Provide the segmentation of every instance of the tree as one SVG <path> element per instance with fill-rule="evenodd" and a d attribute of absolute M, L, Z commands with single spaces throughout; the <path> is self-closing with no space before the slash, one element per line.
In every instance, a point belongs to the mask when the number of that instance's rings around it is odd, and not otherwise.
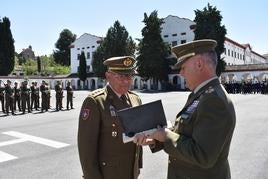
<path fill-rule="evenodd" d="M 41 61 L 39 55 L 37 58 L 37 70 L 40 75 L 41 69 Z"/>
<path fill-rule="evenodd" d="M 65 29 L 60 33 L 60 34 L 59 38 L 55 44 L 55 47 L 58 49 L 53 52 L 54 59 L 55 57 L 55 62 L 59 64 L 66 65 L 70 66 L 70 47 L 71 43 L 75 41 L 76 37 L 77 36 L 70 31 L 71 30 Z"/>
<path fill-rule="evenodd" d="M 86 60 L 84 51 L 82 51 L 82 52 L 79 56 L 79 63 L 78 76 L 81 81 L 85 82 L 86 78 L 87 78 L 86 65 Z"/>
<path fill-rule="evenodd" d="M 97 49 L 93 56 L 93 60 L 94 59 L 92 64 L 94 73 L 99 77 L 103 78 L 104 76 L 104 72 L 106 71 L 106 67 L 103 65 L 103 61 L 107 59 L 108 58 L 116 56 L 134 56 L 135 50 L 135 44 L 131 37 L 129 35 L 125 27 L 120 25 L 120 21 L 115 21 L 114 25 L 108 29 L 108 31 L 106 37 L 102 43 Z"/>
<path fill-rule="evenodd" d="M 226 32 L 226 29 L 224 25 L 221 25 L 222 17 L 219 10 L 218 11 L 216 7 L 212 7 L 208 2 L 207 8 L 206 6 L 203 10 L 195 10 L 196 18 L 195 16 L 194 22 L 196 22 L 196 26 L 194 31 L 195 35 L 195 40 L 208 38 L 209 39 L 213 39 L 217 41 L 216 53 L 217 53 L 218 60 L 217 71 L 217 75 L 219 76 L 225 69 L 226 64 L 224 60 L 220 57 L 221 55 L 224 51 L 224 44 Z"/>
<path fill-rule="evenodd" d="M 13 71 L 15 63 L 15 53 L 14 40 L 12 36 L 12 31 L 11 33 L 10 25 L 11 25 L 9 20 L 7 17 L 3 17 L 5 18 L 0 19 L 0 61 L 0 76 L 5 76 L 9 74 Z"/>
<path fill-rule="evenodd" d="M 155 85 L 158 81 L 165 82 L 168 80 L 168 75 L 170 71 L 170 67 L 169 67 L 167 59 L 166 59 L 169 53 L 168 52 L 168 47 L 164 42 L 161 36 L 161 24 L 163 24 L 163 20 L 157 17 L 157 11 L 153 11 L 150 15 L 149 18 L 145 12 L 144 14 L 144 18 L 143 22 L 145 23 L 145 27 L 142 30 L 142 34 L 143 38 L 140 41 L 138 49 L 139 51 L 139 56 L 137 57 L 138 65 L 138 72 L 140 76 L 147 80 L 151 78 L 153 79 Z"/>

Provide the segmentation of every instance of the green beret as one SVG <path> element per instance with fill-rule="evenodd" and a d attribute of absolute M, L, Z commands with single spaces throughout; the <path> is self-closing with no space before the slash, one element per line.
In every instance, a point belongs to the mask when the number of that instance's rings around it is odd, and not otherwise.
<path fill-rule="evenodd" d="M 191 57 L 192 57 L 201 53 L 212 51 L 214 51 L 216 46 L 217 46 L 217 42 L 215 40 L 209 39 L 204 39 L 200 40 L 197 40 L 182 44 L 176 46 L 172 48 L 172 52 L 176 55 L 178 59 L 176 64 L 174 65 L 173 69 L 180 69 L 181 65 L 188 59 Z"/>
<path fill-rule="evenodd" d="M 129 56 L 122 56 L 118 57 L 113 57 L 106 60 L 102 63 L 108 67 L 108 70 L 115 71 L 113 72 L 124 74 L 134 74 L 135 72 L 136 65 L 136 61 L 133 57 Z"/>

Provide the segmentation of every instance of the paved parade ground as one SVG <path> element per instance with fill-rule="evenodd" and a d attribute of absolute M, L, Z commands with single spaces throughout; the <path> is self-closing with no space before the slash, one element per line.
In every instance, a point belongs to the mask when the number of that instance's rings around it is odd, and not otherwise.
<path fill-rule="evenodd" d="M 18 112 L 15 116 L 6 116 L 0 111 L 0 178 L 7 179 L 80 179 L 82 174 L 78 157 L 77 142 L 77 136 L 78 116 L 83 99 L 87 96 L 88 91 L 74 91 L 74 105 L 75 109 L 55 112 L 55 96 L 52 92 L 52 109 L 45 113 L 40 113 L 38 110 L 28 114 L 22 115 Z M 233 139 L 229 158 L 231 169 L 233 179 L 268 179 L 268 173 L 268 95 L 255 94 L 246 95 L 236 94 L 231 96 L 236 109 L 237 121 Z M 161 98 L 164 106 L 166 117 L 173 122 L 176 115 L 183 106 L 187 98 L 188 92 L 144 93 L 139 93 L 144 104 Z M 139 179 L 165 179 L 167 171 L 167 155 L 162 151 L 155 154 L 151 153 L 148 147 L 144 147 L 144 165 Z M 63 107 L 65 107 L 66 102 L 64 97 L 63 102 Z"/>

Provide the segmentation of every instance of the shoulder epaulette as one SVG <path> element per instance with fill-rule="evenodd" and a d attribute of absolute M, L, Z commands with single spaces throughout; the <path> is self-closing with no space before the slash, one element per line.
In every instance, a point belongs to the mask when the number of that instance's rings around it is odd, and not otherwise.
<path fill-rule="evenodd" d="M 102 94 L 104 94 L 105 91 L 104 88 L 99 88 L 101 89 L 97 89 L 91 92 L 90 92 L 88 96 L 95 98 L 96 97 Z"/>

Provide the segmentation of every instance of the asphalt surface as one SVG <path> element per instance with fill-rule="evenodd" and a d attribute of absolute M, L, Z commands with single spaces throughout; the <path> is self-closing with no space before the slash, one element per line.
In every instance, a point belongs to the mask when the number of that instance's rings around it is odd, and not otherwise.
<path fill-rule="evenodd" d="M 81 178 L 82 173 L 79 161 L 77 147 L 77 135 L 78 117 L 83 100 L 87 95 L 88 91 L 75 91 L 74 105 L 75 109 L 55 112 L 53 107 L 55 106 L 54 95 L 52 93 L 52 109 L 45 113 L 41 113 L 37 111 L 23 115 L 17 112 L 17 116 L 6 116 L 0 111 L 0 179 L 77 179 Z M 231 169 L 233 179 L 268 179 L 268 153 L 268 96 L 259 94 L 253 95 L 242 95 L 230 95 L 236 108 L 237 122 L 234 134 L 229 158 Z M 176 115 L 183 106 L 187 98 L 188 92 L 170 92 L 166 93 L 139 93 L 144 103 L 160 99 L 162 99 L 166 116 L 168 120 L 169 118 L 173 123 Z M 140 179 L 165 179 L 167 172 L 167 155 L 162 151 L 155 154 L 151 153 L 148 147 L 144 147 L 144 165 L 141 171 Z M 64 97 L 64 108 L 66 102 Z"/>

